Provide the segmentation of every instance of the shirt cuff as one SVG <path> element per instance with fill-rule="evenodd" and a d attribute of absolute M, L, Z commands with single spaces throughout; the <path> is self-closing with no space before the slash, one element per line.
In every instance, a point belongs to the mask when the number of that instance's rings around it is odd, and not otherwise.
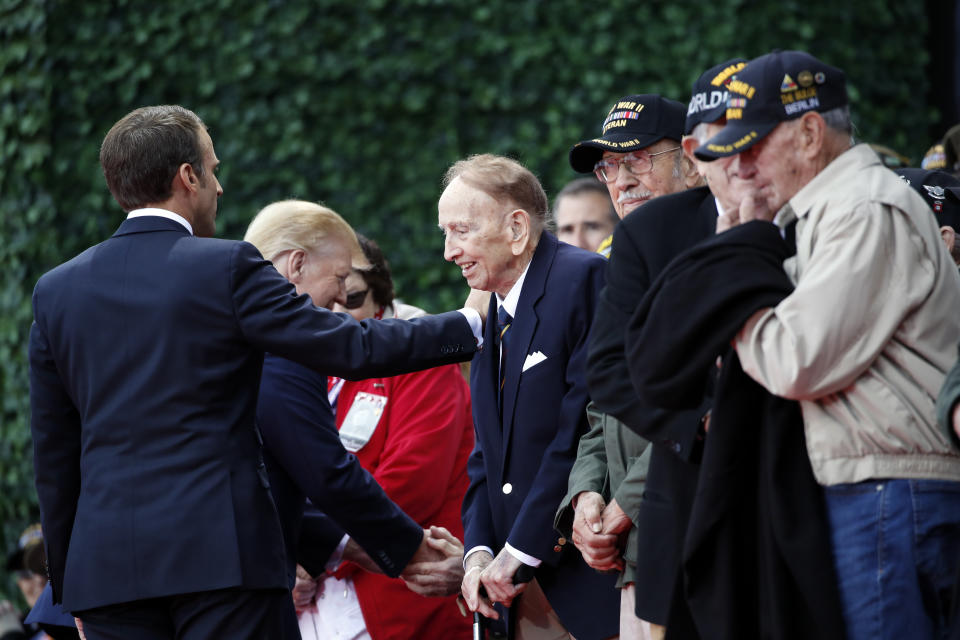
<path fill-rule="evenodd" d="M 515 548 L 507 542 L 504 547 L 511 555 L 525 564 L 536 568 L 541 564 L 541 560 L 520 551 Z"/>
<path fill-rule="evenodd" d="M 482 321 L 480 315 L 475 309 L 469 308 L 458 309 L 468 322 L 471 330 L 475 338 L 478 348 L 482 346 L 483 342 L 483 330 Z"/>
<path fill-rule="evenodd" d="M 493 553 L 492 549 L 486 546 L 479 545 L 470 549 L 464 556 L 463 563 L 464 569 L 466 569 L 466 562 L 469 557 L 476 552 L 481 551 L 485 551 L 489 553 L 492 558 L 495 554 Z"/>
<path fill-rule="evenodd" d="M 338 545 L 329 558 L 325 565 L 325 570 L 332 573 L 338 568 L 342 561 L 343 554 L 346 546 L 350 538 L 349 534 L 344 534 Z"/>

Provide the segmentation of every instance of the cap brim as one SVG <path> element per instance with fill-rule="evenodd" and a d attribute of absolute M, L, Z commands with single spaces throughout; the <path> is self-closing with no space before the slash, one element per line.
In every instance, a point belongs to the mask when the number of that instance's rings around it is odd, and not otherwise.
<path fill-rule="evenodd" d="M 728 121 L 722 130 L 716 135 L 697 148 L 694 153 L 700 160 L 709 161 L 738 154 L 748 149 L 769 134 L 779 123 L 748 124 L 736 120 Z"/>
<path fill-rule="evenodd" d="M 639 134 L 623 132 L 605 136 L 600 138 L 578 142 L 569 152 L 569 161 L 572 168 L 579 173 L 591 173 L 605 151 L 620 153 L 625 153 L 645 148 L 666 137 L 666 134 Z"/>

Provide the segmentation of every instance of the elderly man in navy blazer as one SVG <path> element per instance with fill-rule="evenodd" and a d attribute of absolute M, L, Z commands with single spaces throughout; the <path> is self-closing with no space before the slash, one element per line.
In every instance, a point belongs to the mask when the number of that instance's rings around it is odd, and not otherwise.
<path fill-rule="evenodd" d="M 128 215 L 114 236 L 44 275 L 36 285 L 29 351 L 35 476 L 54 600 L 83 620 L 87 638 L 277 638 L 288 594 L 281 532 L 261 456 L 254 418 L 262 363 L 266 351 L 335 375 L 361 377 L 392 374 L 459 360 L 476 350 L 468 312 L 443 314 L 421 322 L 384 321 L 366 324 L 312 305 L 248 243 L 212 239 L 220 187 L 213 144 L 200 118 L 180 106 L 140 108 L 121 119 L 106 136 L 99 154 L 109 189 Z"/>
<path fill-rule="evenodd" d="M 579 437 L 587 430 L 585 409 L 588 399 L 584 372 L 587 340 L 606 261 L 598 255 L 561 243 L 544 229 L 548 208 L 545 193 L 534 175 L 512 159 L 481 154 L 456 163 L 446 172 L 445 189 L 438 204 L 440 226 L 445 235 L 445 258 L 457 264 L 470 287 L 495 293 L 490 302 L 487 327 L 482 351 L 474 358 L 470 380 L 477 442 L 468 464 L 470 484 L 463 506 L 466 556 L 462 592 L 471 610 L 498 619 L 494 603 L 511 608 L 507 628 L 521 640 L 575 636 L 579 640 L 597 640 L 617 636 L 619 598 L 614 576 L 599 574 L 585 564 L 579 552 L 553 530 L 553 511 L 565 492 Z M 513 584 L 517 572 L 535 575 L 529 583 Z"/>

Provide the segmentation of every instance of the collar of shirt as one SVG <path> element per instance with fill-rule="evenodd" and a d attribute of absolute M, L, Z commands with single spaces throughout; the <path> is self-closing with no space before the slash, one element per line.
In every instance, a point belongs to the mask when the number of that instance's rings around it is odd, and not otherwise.
<path fill-rule="evenodd" d="M 718 217 L 722 216 L 725 212 L 723 207 L 720 202 L 718 198 L 715 197 L 715 203 L 717 211 Z"/>
<path fill-rule="evenodd" d="M 193 235 L 192 225 L 186 219 L 178 214 L 168 210 L 157 208 L 143 208 L 130 211 L 126 217 L 129 219 L 146 216 L 157 216 L 176 221 L 186 228 L 191 235 Z"/>
<path fill-rule="evenodd" d="M 524 280 L 531 263 L 528 263 L 519 277 L 510 290 L 505 298 L 501 298 L 499 294 L 495 294 L 499 305 L 503 306 L 507 312 L 511 317 L 515 317 L 521 291 Z"/>

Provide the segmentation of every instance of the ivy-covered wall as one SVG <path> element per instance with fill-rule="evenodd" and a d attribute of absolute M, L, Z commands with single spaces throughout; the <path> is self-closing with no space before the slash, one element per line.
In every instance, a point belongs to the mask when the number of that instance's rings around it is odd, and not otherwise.
<path fill-rule="evenodd" d="M 104 185 L 97 160 L 100 141 L 111 124 L 138 105 L 178 102 L 196 111 L 208 123 L 223 168 L 218 235 L 238 239 L 256 210 L 274 200 L 293 197 L 325 202 L 382 245 L 391 262 L 402 297 L 434 311 L 456 306 L 466 292 L 458 271 L 443 261 L 435 208 L 441 174 L 450 163 L 468 154 L 486 151 L 513 155 L 535 170 L 551 195 L 573 176 L 566 155 L 573 142 L 595 135 L 610 103 L 624 94 L 654 92 L 686 101 L 691 81 L 705 68 L 735 55 L 753 57 L 778 47 L 805 49 L 847 71 L 860 137 L 892 146 L 917 160 L 930 143 L 925 132 L 935 115 L 923 100 L 931 79 L 924 76 L 926 23 L 923 3 L 852 0 L 845 3 L 647 0 L 587 2 L 568 0 L 333 0 L 305 2 L 274 0 L 195 0 L 191 2 L 0 0 L 0 319 L 0 385 L 3 391 L 0 430 L 0 515 L 3 549 L 9 549 L 21 528 L 36 516 L 29 437 L 25 354 L 33 282 L 44 271 L 112 233 L 123 216 Z"/>

